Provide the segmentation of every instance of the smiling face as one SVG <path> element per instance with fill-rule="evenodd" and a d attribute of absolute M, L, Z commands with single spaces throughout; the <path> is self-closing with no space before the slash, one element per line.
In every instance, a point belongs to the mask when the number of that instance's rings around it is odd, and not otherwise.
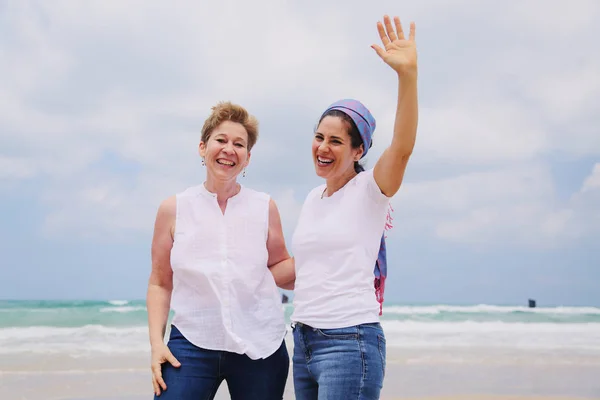
<path fill-rule="evenodd" d="M 363 153 L 362 146 L 355 148 L 352 144 L 348 123 L 339 117 L 333 116 L 326 116 L 320 122 L 315 133 L 312 146 L 313 159 L 316 172 L 318 176 L 328 180 L 335 179 L 351 175 L 355 173 L 354 166 L 355 161 L 359 161 Z"/>
<path fill-rule="evenodd" d="M 248 165 L 250 158 L 250 153 L 248 150 L 248 133 L 242 124 L 230 121 L 224 121 L 212 131 L 206 142 L 200 141 L 199 152 L 204 159 L 206 165 L 207 171 L 213 178 L 226 181 L 235 180 L 241 171 Z"/>

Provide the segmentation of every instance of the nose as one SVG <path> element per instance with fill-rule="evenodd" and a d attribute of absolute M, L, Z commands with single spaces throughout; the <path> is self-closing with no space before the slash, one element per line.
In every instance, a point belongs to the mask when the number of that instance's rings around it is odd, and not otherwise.
<path fill-rule="evenodd" d="M 234 150 L 233 145 L 231 142 L 227 142 L 223 147 L 223 152 L 225 152 L 227 154 L 234 154 Z"/>
<path fill-rule="evenodd" d="M 328 143 L 327 145 L 326 141 L 322 141 L 317 148 L 319 152 L 327 152 L 329 148 Z"/>

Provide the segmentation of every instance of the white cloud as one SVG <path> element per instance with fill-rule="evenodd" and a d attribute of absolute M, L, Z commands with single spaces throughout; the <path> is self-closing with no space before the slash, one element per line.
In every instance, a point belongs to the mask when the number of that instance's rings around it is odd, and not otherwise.
<path fill-rule="evenodd" d="M 519 2 L 514 4 L 510 13 L 499 14 L 509 18 L 518 24 L 518 31 L 525 31 L 530 34 L 536 34 L 535 39 L 546 39 L 551 38 L 550 43 L 563 40 L 569 42 L 575 36 L 585 34 L 590 27 L 594 27 L 600 14 L 600 6 L 597 1 L 591 0 L 580 0 L 570 3 L 568 7 L 565 7 L 565 3 L 558 1 L 549 1 L 540 0 L 536 1 Z M 501 4 L 505 5 L 505 3 L 499 2 Z"/>
<path fill-rule="evenodd" d="M 14 157 L 4 157 L 0 155 L 0 181 L 4 179 L 7 180 L 14 180 L 27 179 L 32 177 L 36 174 L 36 170 L 34 165 L 30 161 L 26 159 Z"/>
<path fill-rule="evenodd" d="M 569 220 L 567 226 L 571 231 L 575 232 L 581 236 L 586 235 L 591 238 L 597 238 L 600 233 L 600 163 L 596 163 L 593 168 L 590 174 L 583 183 L 579 191 L 572 196 L 569 201 L 569 207 L 572 212 L 571 218 Z"/>
<path fill-rule="evenodd" d="M 596 163 L 590 175 L 586 179 L 581 190 L 581 193 L 589 192 L 600 189 L 600 163 Z"/>
<path fill-rule="evenodd" d="M 459 100 L 444 108 L 422 109 L 419 130 L 419 146 L 416 151 L 423 154 L 431 161 L 436 161 L 482 165 L 529 160 L 543 152 L 548 148 L 547 139 L 541 127 L 533 120 L 516 104 L 510 104 L 498 100 L 481 104 L 464 104 Z"/>
<path fill-rule="evenodd" d="M 294 226 L 304 194 L 295 185 L 314 173 L 306 161 L 309 148 L 297 150 L 298 137 L 311 129 L 323 107 L 339 97 L 358 97 L 371 107 L 379 124 L 369 159 L 371 165 L 389 141 L 393 126 L 397 86 L 393 75 L 368 46 L 377 40 L 373 24 L 382 12 L 395 9 L 391 1 L 342 7 L 317 2 L 298 5 L 274 0 L 252 3 L 226 1 L 207 4 L 178 2 L 178 6 L 142 1 L 115 2 L 58 0 L 52 3 L 12 2 L 4 6 L 5 37 L 0 43 L 0 74 L 11 78 L 0 83 L 0 179 L 15 181 L 41 179 L 48 183 L 40 197 L 50 211 L 44 225 L 48 235 L 67 230 L 94 236 L 148 232 L 159 200 L 201 179 L 196 148 L 202 121 L 217 100 L 230 99 L 260 113 L 263 130 L 250 173 L 258 177 L 274 169 L 268 160 L 277 160 L 277 169 L 286 169 L 286 179 L 270 183 L 286 228 Z M 421 119 L 412 168 L 427 165 L 440 170 L 428 180 L 405 185 L 398 196 L 398 208 L 416 212 L 414 217 L 402 214 L 407 226 L 451 241 L 493 243 L 500 239 L 515 243 L 546 242 L 565 236 L 579 237 L 592 229 L 584 224 L 598 180 L 596 171 L 569 202 L 559 203 L 547 156 L 555 153 L 573 156 L 600 155 L 597 105 L 600 101 L 600 55 L 589 51 L 589 38 L 599 34 L 593 22 L 599 14 L 600 5 L 592 1 L 573 2 L 565 12 L 563 3 L 525 2 L 511 12 L 499 11 L 504 2 L 434 1 L 407 6 L 403 19 L 417 19 L 421 64 Z M 446 176 L 457 167 L 463 173 Z"/>
<path fill-rule="evenodd" d="M 476 172 L 445 179 L 407 184 L 394 200 L 398 212 L 397 221 L 404 235 L 420 234 L 426 236 L 433 235 L 451 242 L 476 244 L 488 247 L 506 246 L 529 247 L 553 247 L 571 244 L 573 241 L 600 231 L 600 164 L 596 165 L 590 176 L 582 184 L 581 189 L 568 200 L 560 201 L 550 173 L 542 164 L 524 164 L 509 168 L 500 168 L 484 172 Z"/>

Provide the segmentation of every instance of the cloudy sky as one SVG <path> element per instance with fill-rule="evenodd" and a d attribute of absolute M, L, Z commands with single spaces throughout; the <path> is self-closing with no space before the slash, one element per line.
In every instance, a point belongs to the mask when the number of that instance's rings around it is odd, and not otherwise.
<path fill-rule="evenodd" d="M 541 304 L 600 305 L 600 45 L 600 3 L 594 0 L 486 1 L 472 0 L 368 1 L 172 1 L 43 1 L 7 0 L 0 5 L 0 298 L 69 299 L 99 299 L 144 298 L 150 266 L 149 248 L 156 209 L 161 200 L 205 179 L 197 151 L 201 125 L 215 102 L 228 99 L 247 107 L 261 122 L 260 137 L 243 185 L 269 192 L 278 203 L 289 244 L 301 203 L 309 189 L 321 183 L 314 173 L 310 151 L 312 132 L 321 110 L 337 98 L 360 98 L 372 111 L 379 122 L 367 165 L 372 166 L 391 138 L 396 95 L 396 77 L 369 46 L 378 40 L 375 25 L 385 12 L 416 23 L 420 68 L 420 122 L 417 143 L 403 186 L 393 200 L 395 228 L 389 233 L 389 276 L 386 301 L 399 302 L 524 304 L 532 296 Z"/>

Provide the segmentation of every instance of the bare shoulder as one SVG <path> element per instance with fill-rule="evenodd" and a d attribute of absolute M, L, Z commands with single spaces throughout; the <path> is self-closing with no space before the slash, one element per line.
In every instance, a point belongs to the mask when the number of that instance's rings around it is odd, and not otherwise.
<path fill-rule="evenodd" d="M 273 226 L 273 224 L 278 225 L 281 223 L 279 211 L 275 201 L 271 198 L 270 197 L 269 204 L 269 225 Z"/>
<path fill-rule="evenodd" d="M 275 213 L 278 209 L 275 201 L 271 198 L 269 200 L 269 211 L 271 212 L 275 211 Z"/>
<path fill-rule="evenodd" d="M 176 210 L 177 200 L 175 195 L 173 195 L 163 200 L 160 204 L 158 210 L 158 214 L 163 217 L 174 217 L 176 212 Z"/>
<path fill-rule="evenodd" d="M 169 232 L 171 237 L 173 237 L 175 229 L 176 217 L 177 199 L 175 195 L 173 195 L 163 200 L 160 204 L 158 208 L 155 224 L 155 233 L 162 232 Z"/>

